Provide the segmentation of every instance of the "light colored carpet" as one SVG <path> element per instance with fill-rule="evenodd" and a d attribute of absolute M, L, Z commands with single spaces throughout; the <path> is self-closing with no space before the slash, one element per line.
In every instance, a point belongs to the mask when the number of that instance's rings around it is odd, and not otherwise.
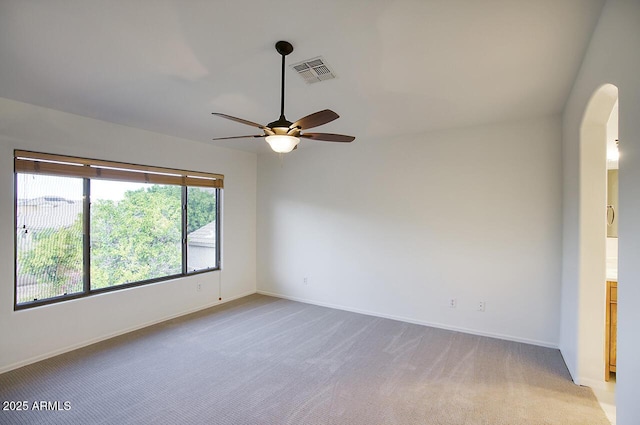
<path fill-rule="evenodd" d="M 0 375 L 0 400 L 55 401 L 70 401 L 70 411 L 0 412 L 0 424 L 358 424 L 485 424 L 490 425 L 549 424 L 604 425 L 609 423 L 590 389 L 573 385 L 558 350 L 464 334 L 257 295 L 251 296 L 93 345 Z"/>

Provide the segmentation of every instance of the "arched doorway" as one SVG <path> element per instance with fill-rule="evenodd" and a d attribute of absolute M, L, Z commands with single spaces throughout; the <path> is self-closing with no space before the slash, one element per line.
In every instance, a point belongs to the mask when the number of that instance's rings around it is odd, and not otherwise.
<path fill-rule="evenodd" d="M 609 123 L 618 100 L 618 88 L 611 84 L 605 84 L 595 91 L 586 108 L 581 125 L 580 134 L 579 233 L 579 275 L 578 358 L 578 384 L 591 387 L 596 393 L 601 401 L 608 393 L 611 404 L 614 404 L 615 383 L 605 381 L 605 325 L 607 265 L 607 139 L 612 137 L 613 128 Z M 615 130 L 617 139 L 617 122 L 615 122 Z"/>

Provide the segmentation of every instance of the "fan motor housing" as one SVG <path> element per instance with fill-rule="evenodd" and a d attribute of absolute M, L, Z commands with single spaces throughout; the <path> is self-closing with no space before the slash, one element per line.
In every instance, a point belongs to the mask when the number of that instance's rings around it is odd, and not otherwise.
<path fill-rule="evenodd" d="M 293 46 L 289 42 L 280 40 L 282 41 L 278 41 L 275 45 L 275 47 L 278 53 L 284 56 L 289 55 L 293 50 Z"/>

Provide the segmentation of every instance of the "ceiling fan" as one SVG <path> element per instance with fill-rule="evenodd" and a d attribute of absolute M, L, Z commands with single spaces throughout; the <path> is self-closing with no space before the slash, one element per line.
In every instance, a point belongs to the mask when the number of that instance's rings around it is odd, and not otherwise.
<path fill-rule="evenodd" d="M 270 123 L 265 126 L 257 123 L 217 112 L 211 114 L 261 129 L 264 134 L 214 138 L 213 140 L 237 139 L 250 137 L 259 138 L 265 138 L 274 151 L 280 153 L 287 153 L 296 148 L 301 138 L 321 141 L 340 142 L 352 142 L 356 137 L 346 135 L 326 133 L 302 133 L 301 131 L 316 127 L 330 122 L 338 118 L 339 114 L 327 109 L 308 115 L 292 123 L 286 119 L 284 113 L 285 73 L 285 57 L 293 51 L 293 47 L 288 41 L 278 41 L 275 45 L 276 50 L 282 57 L 281 98 L 281 106 L 279 119 Z"/>

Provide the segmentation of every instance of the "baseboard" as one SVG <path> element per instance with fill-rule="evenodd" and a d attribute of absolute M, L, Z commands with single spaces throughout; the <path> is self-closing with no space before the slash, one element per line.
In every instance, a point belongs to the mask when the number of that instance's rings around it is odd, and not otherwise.
<path fill-rule="evenodd" d="M 0 374 L 40 361 L 84 347 L 141 329 L 179 317 L 193 313 L 251 295 L 256 293 L 256 291 L 251 291 L 245 293 L 224 299 L 221 301 L 215 301 L 199 307 L 170 315 L 121 330 L 91 339 L 83 342 L 59 349 L 8 365 L 0 368 Z"/>
<path fill-rule="evenodd" d="M 559 350 L 564 363 L 567 370 L 573 382 L 577 385 L 579 385 L 578 381 L 578 377 L 574 371 L 573 367 L 570 367 L 570 363 L 572 365 L 574 364 L 572 363 L 567 362 L 567 357 L 566 357 L 562 346 L 559 346 Z"/>
<path fill-rule="evenodd" d="M 256 292 L 260 294 L 310 304 L 337 309 L 372 316 L 390 319 L 415 324 L 480 336 L 483 336 L 550 348 L 559 349 L 558 344 L 545 341 L 523 338 L 510 335 L 488 332 L 467 328 L 432 322 L 413 319 L 408 317 L 391 315 L 373 311 L 363 310 L 342 305 L 322 302 L 303 298 L 295 297 L 267 291 L 257 290 Z"/>

